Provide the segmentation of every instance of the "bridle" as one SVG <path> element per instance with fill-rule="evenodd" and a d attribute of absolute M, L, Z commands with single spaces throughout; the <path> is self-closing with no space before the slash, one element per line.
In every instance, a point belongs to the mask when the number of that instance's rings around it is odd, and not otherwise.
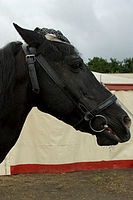
<path fill-rule="evenodd" d="M 31 47 L 27 46 L 23 46 L 23 49 L 26 57 L 26 61 L 28 66 L 29 74 L 32 86 L 32 91 L 37 94 L 39 94 L 40 90 L 40 89 L 36 73 L 35 63 L 38 62 L 39 64 L 48 75 L 54 82 L 63 92 L 73 103 L 80 112 L 82 115 L 82 117 L 73 127 L 77 129 L 84 121 L 88 121 L 89 122 L 89 126 L 92 131 L 96 133 L 100 133 L 104 131 L 104 130 L 108 128 L 107 119 L 106 117 L 100 114 L 101 112 L 114 103 L 117 99 L 115 95 L 112 95 L 103 102 L 97 106 L 97 107 L 90 111 L 88 111 L 88 110 L 84 104 L 76 101 L 72 93 L 71 93 L 69 88 L 64 84 L 62 80 L 59 79 L 56 73 L 41 54 L 36 55 L 36 48 Z M 103 127 L 99 130 L 95 130 L 92 126 L 92 119 L 97 119 L 95 118 L 100 118 L 105 121 Z"/>
<path fill-rule="evenodd" d="M 28 66 L 29 74 L 32 86 L 32 91 L 37 94 L 41 93 L 40 92 L 40 89 L 38 81 L 36 72 L 35 63 L 38 62 L 39 64 L 48 75 L 54 82 L 62 91 L 73 103 L 80 112 L 80 113 L 82 116 L 82 117 L 73 127 L 77 129 L 84 121 L 88 121 L 90 129 L 95 133 L 100 133 L 107 129 L 108 128 L 108 124 L 107 119 L 106 117 L 100 114 L 101 112 L 114 103 L 117 99 L 115 95 L 112 95 L 103 102 L 97 106 L 97 107 L 90 111 L 88 111 L 88 110 L 84 104 L 76 101 L 75 98 L 68 87 L 64 84 L 64 82 L 60 79 L 59 78 L 56 73 L 41 54 L 36 55 L 36 48 L 31 47 L 27 46 L 23 46 L 23 50 L 25 54 L 26 57 L 26 61 Z M 104 121 L 103 126 L 100 130 L 96 130 L 92 125 L 92 120 L 97 119 L 97 118 L 101 118 Z"/>

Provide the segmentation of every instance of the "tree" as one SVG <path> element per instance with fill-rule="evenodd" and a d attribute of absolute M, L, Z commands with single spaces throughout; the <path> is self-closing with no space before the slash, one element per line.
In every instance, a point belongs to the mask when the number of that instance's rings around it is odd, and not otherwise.
<path fill-rule="evenodd" d="M 127 58 L 122 61 L 118 61 L 118 60 L 114 58 L 110 58 L 110 61 L 108 61 L 105 59 L 97 57 L 92 58 L 94 59 L 87 59 L 89 60 L 87 64 L 88 68 L 92 71 L 103 73 L 133 73 L 133 58 Z"/>
<path fill-rule="evenodd" d="M 108 64 L 107 60 L 103 59 L 104 58 L 94 57 L 93 59 L 89 59 L 88 66 L 88 68 L 92 71 L 94 71 L 103 73 L 106 72 L 104 73 L 109 73 Z"/>

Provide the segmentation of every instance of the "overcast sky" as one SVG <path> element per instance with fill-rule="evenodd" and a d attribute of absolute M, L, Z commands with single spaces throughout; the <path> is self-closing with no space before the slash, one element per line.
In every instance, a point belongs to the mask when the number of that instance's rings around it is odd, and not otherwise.
<path fill-rule="evenodd" d="M 13 21 L 14 22 L 23 27 L 29 29 L 33 29 L 37 26 L 41 28 L 45 27 L 49 28 L 53 28 L 62 32 L 80 52 L 84 60 L 87 61 L 88 58 L 92 58 L 95 56 L 104 57 L 102 58 L 108 59 L 112 57 L 121 60 L 125 58 L 133 57 L 133 0 L 0 0 L 0 45 L 1 47 L 11 41 L 18 40 L 22 40 L 12 25 Z"/>

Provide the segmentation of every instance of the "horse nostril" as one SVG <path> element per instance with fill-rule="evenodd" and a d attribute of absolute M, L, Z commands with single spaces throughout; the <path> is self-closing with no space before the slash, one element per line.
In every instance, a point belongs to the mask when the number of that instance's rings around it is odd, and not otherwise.
<path fill-rule="evenodd" d="M 127 128 L 130 128 L 131 124 L 131 119 L 127 116 L 126 115 L 123 119 L 123 121 Z"/>

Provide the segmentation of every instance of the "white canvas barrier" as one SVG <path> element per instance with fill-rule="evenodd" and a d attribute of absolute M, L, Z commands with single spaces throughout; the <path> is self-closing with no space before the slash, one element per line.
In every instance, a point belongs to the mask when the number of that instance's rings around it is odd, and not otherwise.
<path fill-rule="evenodd" d="M 50 173 L 58 172 L 73 171 L 91 169 L 97 169 L 99 165 L 101 170 L 102 168 L 108 168 L 113 168 L 122 166 L 122 162 L 126 168 L 125 162 L 123 163 L 122 161 L 130 162 L 129 167 L 133 167 L 133 137 L 126 143 L 115 146 L 107 147 L 101 147 L 97 145 L 95 136 L 77 131 L 70 126 L 47 114 L 40 112 L 37 108 L 33 108 L 29 114 L 25 123 L 23 129 L 19 138 L 16 144 L 7 156 L 3 163 L 0 166 L 0 175 L 19 173 L 38 172 L 52 172 Z M 118 91 L 114 92 L 118 98 L 131 113 L 133 113 L 133 91 Z M 103 163 L 103 161 L 113 161 L 113 164 L 107 162 Z M 131 128 L 131 132 L 133 135 L 133 125 Z M 133 122 L 132 116 L 130 116 L 132 119 Z"/>
<path fill-rule="evenodd" d="M 93 72 L 97 79 L 101 82 L 107 84 L 115 84 L 113 83 L 118 84 L 133 84 L 133 76 L 132 72 L 131 74 L 126 73 L 128 74 L 123 73 L 125 74 L 105 74 L 94 72 Z"/>

